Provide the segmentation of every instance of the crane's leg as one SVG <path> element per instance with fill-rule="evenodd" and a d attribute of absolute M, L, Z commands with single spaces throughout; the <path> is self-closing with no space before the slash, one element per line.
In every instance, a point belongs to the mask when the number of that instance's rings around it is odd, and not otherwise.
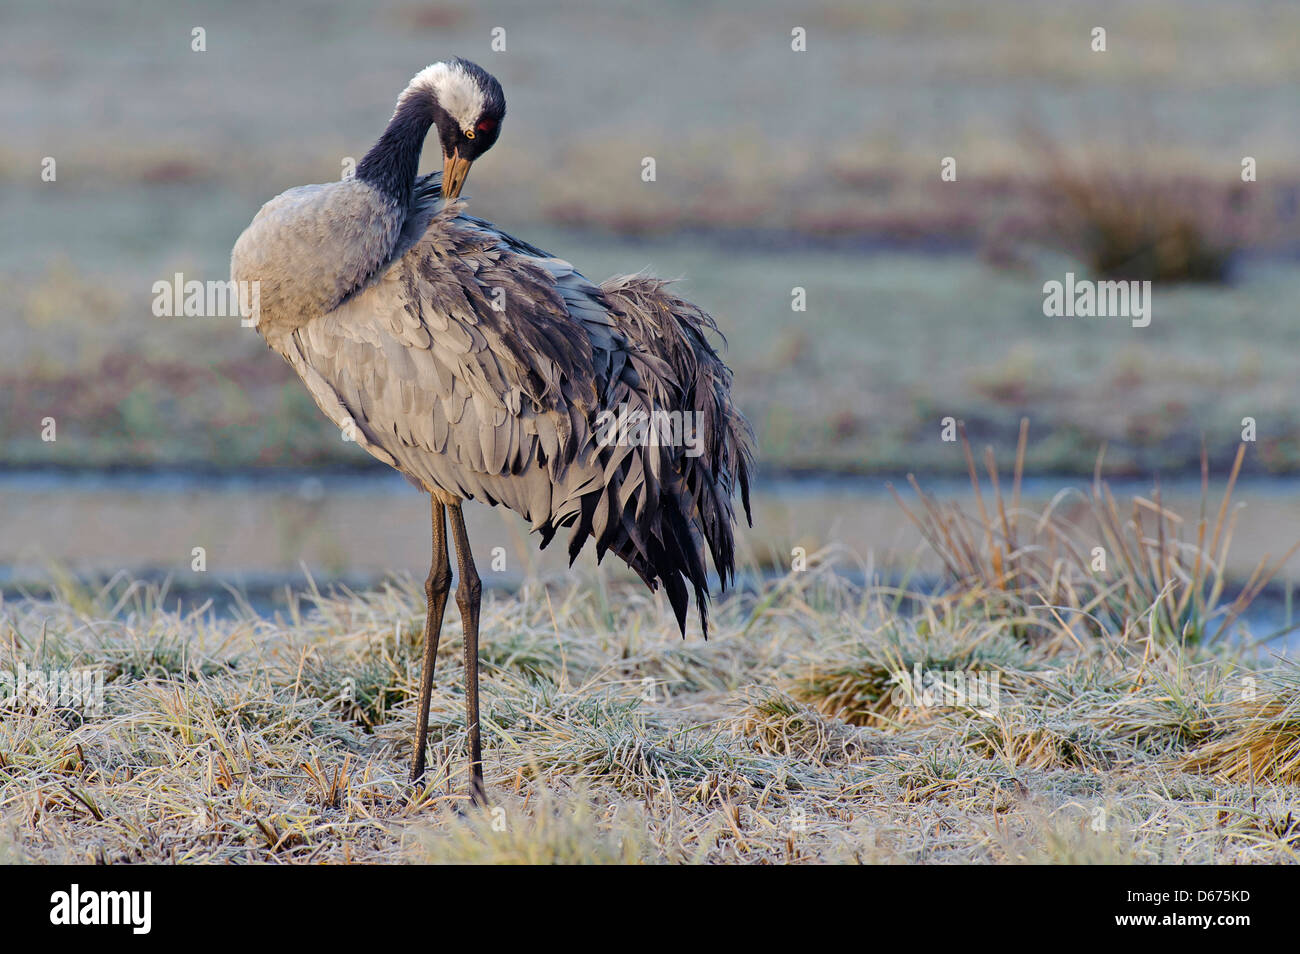
<path fill-rule="evenodd" d="M 452 538 L 455 545 L 459 576 L 456 592 L 456 600 L 462 616 L 464 632 L 466 683 L 466 713 L 470 750 L 470 794 L 475 805 L 486 805 L 483 780 L 479 715 L 478 680 L 478 635 L 481 598 L 481 583 L 474 564 L 460 505 L 455 503 L 449 507 Z"/>
<path fill-rule="evenodd" d="M 417 727 L 417 736 L 411 773 L 411 782 L 418 782 L 424 774 L 431 692 L 437 651 L 444 612 L 451 585 L 451 574 L 447 549 L 446 532 L 445 505 L 431 497 L 432 533 L 432 563 L 425 587 L 427 602 L 427 612 L 424 630 L 424 654 Z"/>

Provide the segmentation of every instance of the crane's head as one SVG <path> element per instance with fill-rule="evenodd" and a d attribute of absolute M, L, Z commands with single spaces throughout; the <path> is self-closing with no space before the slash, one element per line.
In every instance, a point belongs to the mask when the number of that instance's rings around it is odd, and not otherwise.
<path fill-rule="evenodd" d="M 506 110 L 504 94 L 498 81 L 478 65 L 460 58 L 432 64 L 414 77 L 402 97 L 426 96 L 433 109 L 433 124 L 439 135 L 444 161 L 442 193 L 446 200 L 458 197 L 472 163 L 496 142 Z"/>

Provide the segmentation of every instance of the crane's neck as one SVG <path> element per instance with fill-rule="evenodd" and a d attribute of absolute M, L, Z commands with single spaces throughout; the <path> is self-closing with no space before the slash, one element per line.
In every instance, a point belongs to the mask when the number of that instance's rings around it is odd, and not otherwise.
<path fill-rule="evenodd" d="M 382 135 L 357 166 L 356 176 L 385 194 L 402 208 L 410 205 L 424 141 L 430 127 L 434 123 L 438 109 L 436 101 L 427 91 L 411 89 L 402 96 L 390 122 Z"/>

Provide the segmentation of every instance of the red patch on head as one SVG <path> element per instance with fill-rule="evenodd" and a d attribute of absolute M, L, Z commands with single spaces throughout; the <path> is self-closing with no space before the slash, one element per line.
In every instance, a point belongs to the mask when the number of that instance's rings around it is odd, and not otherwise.
<path fill-rule="evenodd" d="M 483 119 L 477 123 L 476 128 L 478 131 L 486 133 L 491 131 L 496 125 L 496 121 L 493 119 Z"/>

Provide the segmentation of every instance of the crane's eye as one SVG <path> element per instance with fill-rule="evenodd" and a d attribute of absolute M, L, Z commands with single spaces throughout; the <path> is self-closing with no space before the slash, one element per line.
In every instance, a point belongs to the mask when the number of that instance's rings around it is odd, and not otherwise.
<path fill-rule="evenodd" d="M 476 129 L 481 132 L 486 133 L 490 132 L 496 127 L 496 120 L 488 118 L 480 120 L 477 124 Z"/>

